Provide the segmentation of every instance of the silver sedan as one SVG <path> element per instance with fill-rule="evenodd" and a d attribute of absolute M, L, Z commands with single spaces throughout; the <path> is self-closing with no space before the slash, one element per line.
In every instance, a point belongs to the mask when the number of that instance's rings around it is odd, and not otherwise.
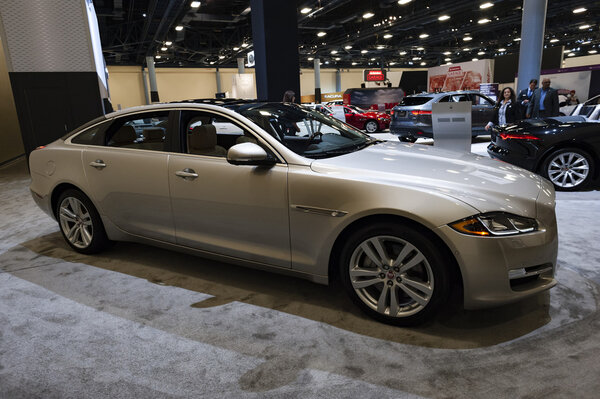
<path fill-rule="evenodd" d="M 95 254 L 115 240 L 142 242 L 254 267 L 290 274 L 325 284 L 337 278 L 358 307 L 374 318 L 398 325 L 415 325 L 434 317 L 454 291 L 461 296 L 468 310 L 513 302 L 553 287 L 558 247 L 553 185 L 537 175 L 514 166 L 467 153 L 448 152 L 433 147 L 376 140 L 327 115 L 294 104 L 252 103 L 221 105 L 182 103 L 134 108 L 100 117 L 30 155 L 31 192 L 38 205 L 58 222 L 66 242 L 76 251 Z"/>

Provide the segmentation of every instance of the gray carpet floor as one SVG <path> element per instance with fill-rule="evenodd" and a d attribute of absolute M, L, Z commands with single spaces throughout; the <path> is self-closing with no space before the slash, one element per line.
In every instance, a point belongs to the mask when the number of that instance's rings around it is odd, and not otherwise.
<path fill-rule="evenodd" d="M 222 398 L 548 398 L 597 398 L 600 391 L 600 287 L 600 228 L 596 223 L 600 215 L 600 191 L 558 193 L 557 208 L 560 237 L 558 287 L 515 305 L 480 311 L 450 310 L 433 323 L 417 328 L 399 328 L 380 324 L 361 315 L 338 288 L 321 286 L 302 280 L 229 265 L 143 245 L 120 243 L 98 256 L 75 254 L 63 241 L 56 222 L 40 211 L 29 196 L 27 168 L 22 160 L 0 169 L 0 398 Z"/>

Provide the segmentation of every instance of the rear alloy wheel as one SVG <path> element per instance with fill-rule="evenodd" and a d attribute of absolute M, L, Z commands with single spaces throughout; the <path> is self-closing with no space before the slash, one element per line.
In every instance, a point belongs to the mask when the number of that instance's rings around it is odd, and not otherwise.
<path fill-rule="evenodd" d="M 572 191 L 584 188 L 588 184 L 592 177 L 594 162 L 591 156 L 585 151 L 575 148 L 564 148 L 556 151 L 549 156 L 544 163 L 543 168 L 544 176 L 548 178 L 554 185 L 557 190 L 568 191 Z"/>
<path fill-rule="evenodd" d="M 110 242 L 107 237 L 99 215 L 92 203 L 84 194 L 76 190 L 71 189 L 63 192 L 59 198 L 56 213 L 60 228 L 64 238 L 70 246 L 78 252 L 88 254 L 99 252 L 107 247 Z"/>
<path fill-rule="evenodd" d="M 367 133 L 375 133 L 378 129 L 378 125 L 376 121 L 370 120 L 365 123 L 365 129 Z"/>
<path fill-rule="evenodd" d="M 391 224 L 380 224 L 361 229 L 352 235 L 343 249 L 340 264 L 341 278 L 346 290 L 355 303 L 370 316 L 386 323 L 405 326 L 419 324 L 433 317 L 448 295 L 449 287 L 449 272 L 442 256 L 428 237 L 419 230 L 408 227 Z"/>

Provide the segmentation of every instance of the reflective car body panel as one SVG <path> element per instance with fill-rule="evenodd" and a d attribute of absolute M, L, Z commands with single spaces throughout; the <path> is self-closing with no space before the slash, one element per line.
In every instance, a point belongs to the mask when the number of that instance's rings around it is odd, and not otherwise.
<path fill-rule="evenodd" d="M 30 154 L 32 196 L 38 205 L 54 217 L 56 194 L 65 183 L 88 196 L 97 208 L 109 239 L 143 242 L 243 264 L 293 274 L 321 283 L 327 283 L 336 244 L 358 223 L 363 223 L 372 217 L 409 221 L 423 227 L 447 246 L 460 271 L 464 289 L 464 301 L 467 307 L 491 306 L 514 301 L 554 285 L 557 241 L 552 187 L 528 171 L 470 154 L 450 152 L 431 147 L 367 139 L 346 153 L 326 152 L 335 147 L 335 133 L 320 125 L 318 135 L 300 136 L 314 131 L 313 119 L 307 119 L 301 129 L 284 132 L 296 134 L 287 136 L 274 129 L 275 116 L 259 106 L 233 110 L 211 105 L 186 103 L 142 107 L 110 114 L 104 119 L 113 131 L 129 119 L 146 119 L 160 111 L 171 110 L 172 124 L 165 132 L 163 151 L 151 150 L 144 138 L 135 138 L 131 148 L 111 147 L 101 131 L 92 137 L 92 125 Z M 269 165 L 233 165 L 223 157 L 186 152 L 186 148 L 194 145 L 188 136 L 190 128 L 207 116 L 224 127 L 222 137 L 232 142 L 232 135 L 240 135 L 259 144 L 274 160 Z M 536 233 L 502 237 L 472 237 L 448 227 L 453 222 L 489 211 L 504 212 L 536 219 L 541 227 Z M 529 285 L 515 285 L 509 271 L 548 263 L 550 269 Z M 304 156 L 294 152 L 291 147 L 299 143 L 305 146 Z M 86 135 L 90 136 L 84 144 L 75 142 Z M 254 112 L 255 118 L 245 117 L 243 112 Z M 280 110 L 295 106 L 278 104 Z M 160 124 L 153 123 L 155 133 Z"/>

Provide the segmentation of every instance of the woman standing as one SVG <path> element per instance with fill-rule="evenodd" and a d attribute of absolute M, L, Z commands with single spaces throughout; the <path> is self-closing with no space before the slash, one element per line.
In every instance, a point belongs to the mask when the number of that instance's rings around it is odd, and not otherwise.
<path fill-rule="evenodd" d="M 516 123 L 521 117 L 520 109 L 515 97 L 515 92 L 510 86 L 503 89 L 501 97 L 495 105 L 493 120 L 488 123 L 485 127 L 486 131 L 495 125 L 504 125 Z"/>

